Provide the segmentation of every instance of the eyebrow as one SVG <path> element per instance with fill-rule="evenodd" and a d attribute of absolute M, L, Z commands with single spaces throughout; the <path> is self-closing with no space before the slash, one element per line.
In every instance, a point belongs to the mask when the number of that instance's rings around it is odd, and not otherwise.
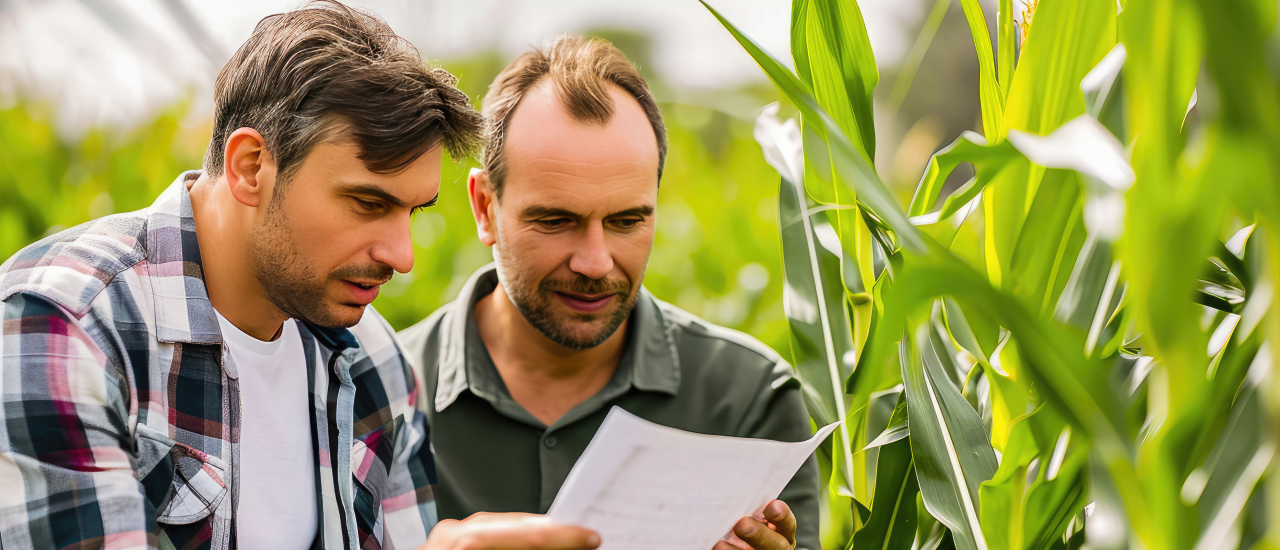
<path fill-rule="evenodd" d="M 526 208 L 521 211 L 521 216 L 525 218 L 538 218 L 552 216 L 556 216 L 576 218 L 582 217 L 578 214 L 564 209 L 544 206 L 535 205 Z M 627 209 L 610 214 L 605 217 L 614 217 L 632 215 L 647 217 L 653 214 L 655 208 L 649 205 L 645 205 Z"/>
<path fill-rule="evenodd" d="M 360 194 L 375 197 L 388 203 L 396 207 L 403 208 L 407 206 L 405 202 L 396 196 L 377 186 L 369 184 L 346 184 L 339 188 L 340 192 L 348 194 Z M 439 196 L 439 191 L 429 202 L 414 206 L 411 209 L 427 208 L 433 206 L 438 202 Z"/>

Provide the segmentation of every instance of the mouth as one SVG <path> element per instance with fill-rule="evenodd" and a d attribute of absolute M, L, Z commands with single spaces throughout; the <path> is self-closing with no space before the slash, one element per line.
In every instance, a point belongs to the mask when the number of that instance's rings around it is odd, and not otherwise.
<path fill-rule="evenodd" d="M 384 282 L 359 281 L 342 280 L 343 284 L 355 299 L 356 302 L 362 305 L 367 305 L 373 301 L 378 295 L 380 287 Z"/>
<path fill-rule="evenodd" d="M 618 295 L 611 293 L 591 295 L 569 292 L 565 292 L 555 291 L 554 293 L 564 305 L 577 312 L 582 313 L 595 313 L 605 308 L 613 302 Z"/>

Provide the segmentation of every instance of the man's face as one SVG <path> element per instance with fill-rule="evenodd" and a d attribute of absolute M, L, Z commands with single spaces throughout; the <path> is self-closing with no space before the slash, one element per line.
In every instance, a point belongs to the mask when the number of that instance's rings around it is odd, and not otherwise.
<path fill-rule="evenodd" d="M 317 146 L 283 186 L 277 182 L 270 205 L 251 236 L 250 258 L 257 278 L 271 301 L 288 315 L 324 327 L 348 327 L 356 324 L 383 284 L 396 272 L 406 273 L 413 267 L 413 253 L 410 235 L 410 215 L 414 209 L 433 204 L 440 186 L 442 154 L 439 146 L 420 157 L 406 169 L 392 174 L 371 173 L 357 156 L 360 150 L 351 143 L 327 143 Z"/>
<path fill-rule="evenodd" d="M 505 145 L 507 172 L 501 199 L 489 210 L 496 235 L 494 244 L 499 276 L 505 292 L 529 322 L 552 341 L 573 349 L 587 349 L 603 343 L 623 324 L 632 309 L 653 244 L 657 189 L 658 154 L 655 134 L 637 101 L 618 87 L 609 87 L 615 111 L 608 125 L 588 124 L 573 119 L 561 104 L 552 85 L 543 82 L 526 94 L 509 122 Z"/>

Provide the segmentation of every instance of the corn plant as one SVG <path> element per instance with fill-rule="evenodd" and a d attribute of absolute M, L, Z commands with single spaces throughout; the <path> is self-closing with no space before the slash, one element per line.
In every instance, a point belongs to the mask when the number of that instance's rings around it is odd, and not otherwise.
<path fill-rule="evenodd" d="M 815 424 L 844 421 L 820 456 L 828 482 L 824 543 L 828 545 L 883 550 L 1020 550 L 1092 548 L 1189 549 L 1280 548 L 1280 477 L 1273 466 L 1280 418 L 1280 383 L 1270 370 L 1280 348 L 1280 319 L 1272 305 L 1280 276 L 1280 90 L 1268 54 L 1277 7 L 1273 0 L 1030 0 L 1016 20 L 1013 0 L 999 0 L 994 48 L 979 0 L 959 0 L 972 34 L 979 67 L 982 133 L 966 132 L 931 158 L 909 206 L 902 208 L 871 166 L 876 144 L 871 101 L 880 76 L 855 1 L 794 0 L 791 21 L 793 72 L 710 8 L 800 114 L 800 120 L 779 120 L 777 105 L 763 111 L 755 131 L 767 161 L 780 172 L 779 207 L 791 356 Z M 963 162 L 973 166 L 975 177 L 943 196 L 946 177 Z"/>

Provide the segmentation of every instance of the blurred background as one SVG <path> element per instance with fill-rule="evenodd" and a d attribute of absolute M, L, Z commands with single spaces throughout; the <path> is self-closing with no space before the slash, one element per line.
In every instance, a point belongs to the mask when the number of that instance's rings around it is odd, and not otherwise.
<path fill-rule="evenodd" d="M 422 51 L 424 57 L 460 76 L 460 86 L 479 106 L 490 80 L 516 55 L 564 32 L 606 37 L 638 64 L 662 106 L 670 136 L 670 151 L 660 193 L 657 240 L 645 283 L 655 295 L 716 323 L 748 332 L 789 357 L 782 303 L 782 271 L 777 226 L 778 175 L 764 161 L 751 133 L 758 110 L 780 99 L 757 66 L 701 4 L 694 0 L 464 0 L 351 0 L 347 3 L 375 12 Z M 181 171 L 199 168 L 211 132 L 211 86 L 218 71 L 262 17 L 296 7 L 302 1 L 86 0 L 0 0 L 0 259 L 41 237 L 97 217 L 146 207 Z M 906 204 L 930 155 L 964 131 L 979 128 L 977 65 L 969 32 L 958 3 L 945 0 L 859 0 L 882 76 L 876 92 L 877 171 Z M 446 160 L 440 205 L 416 215 L 412 226 L 417 258 L 413 272 L 393 278 L 374 305 L 398 329 L 408 327 L 454 297 L 468 275 L 492 257 L 476 239 L 465 193 L 465 177 L 474 159 Z M 788 65 L 789 0 L 711 0 L 711 4 Z M 952 186 L 970 178 L 963 168 L 952 175 Z"/>

